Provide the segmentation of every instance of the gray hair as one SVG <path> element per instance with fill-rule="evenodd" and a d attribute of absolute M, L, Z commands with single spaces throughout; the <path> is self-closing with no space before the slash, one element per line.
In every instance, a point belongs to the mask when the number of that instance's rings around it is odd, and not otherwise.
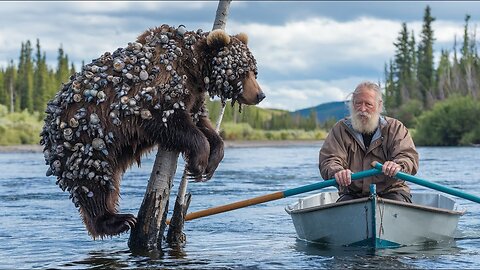
<path fill-rule="evenodd" d="M 367 89 L 371 90 L 375 92 L 376 100 L 377 104 L 382 103 L 382 108 L 381 106 L 380 112 L 384 112 L 383 100 L 382 91 L 379 85 L 375 83 L 368 81 L 363 81 L 357 85 L 355 89 L 351 94 L 351 99 L 349 103 L 352 105 L 357 94 L 363 89 Z"/>

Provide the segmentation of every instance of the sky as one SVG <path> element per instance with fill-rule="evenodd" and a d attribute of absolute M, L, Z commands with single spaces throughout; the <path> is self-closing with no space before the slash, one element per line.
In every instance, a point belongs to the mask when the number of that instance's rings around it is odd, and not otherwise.
<path fill-rule="evenodd" d="M 417 42 L 421 31 L 423 14 L 427 4 L 431 7 L 432 16 L 436 18 L 432 25 L 434 30 L 436 60 L 442 49 L 452 50 L 455 36 L 459 45 L 463 36 L 465 14 L 471 15 L 470 24 L 473 30 L 478 24 L 480 17 L 480 1 L 281 1 L 235 1 L 231 2 L 226 31 L 231 35 L 243 32 L 249 35 L 249 47 L 257 61 L 259 83 L 267 97 L 259 106 L 263 108 L 272 108 L 293 111 L 314 106 L 328 102 L 345 100 L 359 82 L 366 80 L 384 83 L 384 67 L 394 56 L 394 43 L 403 22 L 407 23 L 408 29 L 414 32 Z M 39 38 L 41 47 L 46 54 L 49 67 L 56 67 L 56 59 L 60 45 L 78 70 L 83 62 L 87 63 L 108 51 L 112 52 L 120 47 L 124 47 L 147 29 L 164 24 L 175 26 L 182 24 L 189 30 L 211 30 L 219 1 L 148 1 L 142 2 L 118 1 L 31 1 L 7 2 L 1 1 L 0 6 L 0 67 L 6 67 L 11 59 L 17 64 L 21 43 L 30 40 L 34 45 Z"/>

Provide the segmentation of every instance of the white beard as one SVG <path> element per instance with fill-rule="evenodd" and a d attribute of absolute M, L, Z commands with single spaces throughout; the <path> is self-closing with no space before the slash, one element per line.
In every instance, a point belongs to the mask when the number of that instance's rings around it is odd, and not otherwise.
<path fill-rule="evenodd" d="M 351 119 L 352 125 L 354 130 L 363 134 L 370 134 L 374 133 L 377 128 L 379 124 L 380 113 L 378 112 L 377 112 L 370 114 L 366 112 L 359 112 L 351 111 Z"/>

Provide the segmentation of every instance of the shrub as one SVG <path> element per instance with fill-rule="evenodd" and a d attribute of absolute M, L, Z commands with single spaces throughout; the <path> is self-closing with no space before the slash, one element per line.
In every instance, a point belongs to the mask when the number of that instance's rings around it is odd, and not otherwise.
<path fill-rule="evenodd" d="M 479 138 L 478 131 L 480 124 L 480 107 L 479 102 L 469 97 L 454 97 L 438 103 L 434 105 L 433 109 L 424 113 L 418 118 L 418 122 L 414 136 L 416 144 L 421 145 L 449 146 L 469 144 Z"/>

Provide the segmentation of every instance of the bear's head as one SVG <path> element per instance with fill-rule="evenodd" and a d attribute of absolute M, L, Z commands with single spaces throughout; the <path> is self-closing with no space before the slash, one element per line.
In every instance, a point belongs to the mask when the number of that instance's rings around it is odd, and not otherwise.
<path fill-rule="evenodd" d="M 253 105 L 257 104 L 263 100 L 265 96 L 256 79 L 257 73 L 256 61 L 247 46 L 248 39 L 247 35 L 243 33 L 233 36 L 229 36 L 222 30 L 218 29 L 213 31 L 208 34 L 206 42 L 211 52 L 210 54 L 211 58 L 209 65 L 209 73 L 204 80 L 208 91 L 211 97 L 219 96 L 224 104 L 228 98 L 232 100 L 232 106 L 236 101 L 240 104 Z"/>

